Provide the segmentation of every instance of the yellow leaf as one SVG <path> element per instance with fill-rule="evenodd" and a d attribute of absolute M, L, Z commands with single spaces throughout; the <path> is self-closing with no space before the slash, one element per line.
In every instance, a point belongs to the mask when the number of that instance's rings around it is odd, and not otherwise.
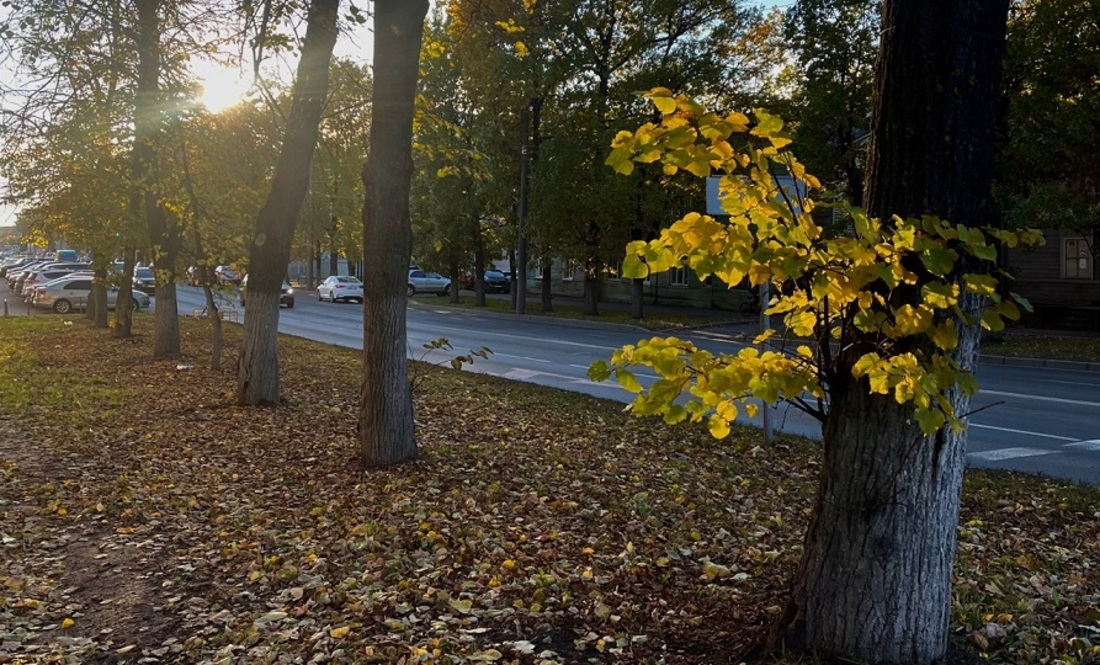
<path fill-rule="evenodd" d="M 66 618 L 62 621 L 61 626 L 64 630 L 65 629 L 69 628 L 75 625 L 75 621 L 71 618 Z"/>
<path fill-rule="evenodd" d="M 350 632 L 350 626 L 341 626 L 343 627 L 334 628 L 330 629 L 329 634 L 332 639 L 342 639 L 348 636 Z"/>
<path fill-rule="evenodd" d="M 729 435 L 730 431 L 729 423 L 723 418 L 717 415 L 712 415 L 708 421 L 708 428 L 711 435 L 717 439 L 722 439 Z"/>
<path fill-rule="evenodd" d="M 677 107 L 675 99 L 669 96 L 654 96 L 651 98 L 655 107 L 664 115 L 668 115 L 674 113 Z"/>

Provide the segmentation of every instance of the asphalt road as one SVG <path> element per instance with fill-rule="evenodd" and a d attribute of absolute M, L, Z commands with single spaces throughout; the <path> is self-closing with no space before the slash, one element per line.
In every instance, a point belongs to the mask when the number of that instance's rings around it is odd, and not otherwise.
<path fill-rule="evenodd" d="M 983 389 L 974 399 L 968 441 L 968 459 L 973 466 L 1025 471 L 1100 485 L 1100 373 L 1006 365 L 981 365 L 977 375 Z M 607 358 L 619 346 L 653 335 L 630 327 L 506 315 L 447 307 L 435 296 L 417 296 L 409 307 L 407 322 L 410 357 L 445 363 L 455 354 L 487 346 L 492 352 L 488 360 L 478 359 L 468 370 L 570 390 L 626 402 L 632 397 L 613 382 L 593 383 L 585 376 L 590 363 Z M 362 308 L 355 304 L 318 302 L 312 293 L 299 292 L 294 309 L 283 309 L 280 316 L 280 332 L 352 348 L 361 348 Z M 817 423 L 796 410 L 780 408 L 772 411 L 776 430 L 818 438 L 820 433 Z M 730 337 L 731 329 L 708 329 L 681 335 L 710 350 L 734 350 L 742 345 Z M 179 287 L 180 313 L 190 314 L 203 303 L 200 289 Z M 453 352 L 425 352 L 423 345 L 444 336 L 454 347 Z M 641 373 L 640 380 L 646 385 L 657 377 Z"/>
<path fill-rule="evenodd" d="M 974 399 L 969 431 L 968 456 L 971 465 L 1036 473 L 1100 485 L 1100 372 L 1093 372 L 1005 365 L 981 365 L 977 373 L 982 390 Z M 468 370 L 594 395 L 627 403 L 632 397 L 613 382 L 593 383 L 585 376 L 591 362 L 608 358 L 616 348 L 654 334 L 629 327 L 509 315 L 446 307 L 436 296 L 417 296 L 409 307 L 407 322 L 410 357 L 446 364 L 453 355 L 486 346 L 493 352 L 486 361 L 479 358 Z M 320 303 L 312 293 L 298 293 L 295 308 L 280 311 L 280 332 L 352 348 L 361 348 L 362 308 L 355 304 Z M 779 431 L 819 438 L 818 424 L 796 410 L 780 408 L 772 410 L 772 419 Z M 742 345 L 730 337 L 731 329 L 708 329 L 681 335 L 712 351 L 734 350 Z M 180 285 L 178 292 L 181 314 L 188 315 L 203 307 L 202 290 Z M 423 345 L 444 336 L 454 347 L 453 352 L 425 352 Z M 3 285 L 13 314 L 24 309 L 21 303 L 16 307 Z M 642 373 L 638 377 L 646 385 L 657 377 Z"/>

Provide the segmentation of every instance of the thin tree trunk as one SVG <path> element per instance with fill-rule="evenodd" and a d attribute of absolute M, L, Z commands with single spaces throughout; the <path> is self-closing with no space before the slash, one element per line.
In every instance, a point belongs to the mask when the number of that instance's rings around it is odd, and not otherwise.
<path fill-rule="evenodd" d="M 220 310 L 217 305 L 211 285 L 210 268 L 203 265 L 200 269 L 202 276 L 202 285 L 206 306 L 207 315 L 210 319 L 212 326 L 213 337 L 211 350 L 210 365 L 211 369 L 217 371 L 221 369 L 224 341 L 223 327 Z"/>
<path fill-rule="evenodd" d="M 366 196 L 363 214 L 365 274 L 363 365 L 359 426 L 361 464 L 368 468 L 387 466 L 418 457 L 414 428 L 412 395 L 408 374 L 406 313 L 407 299 L 405 294 L 411 251 L 409 195 L 413 171 L 412 148 L 412 128 L 423 25 L 429 3 L 425 0 L 375 0 L 375 77 L 369 157 L 363 172 Z"/>
<path fill-rule="evenodd" d="M 107 271 L 103 268 L 96 268 L 94 276 L 91 298 L 93 306 L 89 308 L 91 311 L 91 317 L 95 328 L 104 329 L 108 328 L 107 285 Z"/>
<path fill-rule="evenodd" d="M 870 395 L 866 381 L 837 382 L 830 395 L 831 409 L 823 430 L 824 460 L 820 489 L 789 603 L 776 634 L 788 647 L 875 664 L 928 665 L 940 661 L 947 652 L 952 570 L 966 439 L 947 428 L 925 437 L 912 419 L 912 405 L 899 405 L 890 396 Z M 995 221 L 991 196 L 994 115 L 1004 43 L 1007 0 L 939 0 L 930 4 L 888 0 L 883 7 L 882 45 L 877 69 L 872 141 L 866 187 L 868 211 L 874 216 L 935 214 L 954 223 L 977 226 Z M 960 342 L 953 355 L 963 369 L 972 369 L 978 353 L 979 329 L 956 321 Z M 948 396 L 958 414 L 967 413 L 970 399 L 955 389 Z M 981 300 L 966 293 L 960 303 L 962 310 L 977 313 Z M 965 265 L 958 272 L 981 271 L 982 265 Z"/>
<path fill-rule="evenodd" d="M 329 65 L 337 34 L 338 0 L 312 0 L 309 7 L 307 30 L 292 94 L 291 107 L 269 194 L 257 217 L 255 234 L 250 248 L 248 294 L 241 353 L 238 361 L 236 399 L 239 405 L 277 405 L 279 400 L 277 345 L 280 288 L 286 274 L 292 239 L 309 183 L 312 157 L 316 146 L 321 115 L 329 84 Z"/>
<path fill-rule="evenodd" d="M 452 285 L 449 294 L 449 301 L 453 304 L 458 304 L 460 301 L 459 288 L 461 280 L 463 276 L 461 270 L 461 264 L 457 256 L 452 251 L 449 269 L 450 267 L 450 277 Z"/>
<path fill-rule="evenodd" d="M 117 338 L 126 338 L 132 335 L 132 307 L 117 307 L 118 302 L 129 302 L 132 298 L 132 282 L 134 274 L 135 258 L 135 250 L 131 245 L 124 248 L 124 263 L 116 303 L 114 323 L 112 335 Z"/>
<path fill-rule="evenodd" d="M 543 312 L 553 312 L 552 279 L 552 260 L 545 260 L 542 267 L 541 302 Z"/>
<path fill-rule="evenodd" d="M 633 319 L 641 320 L 644 316 L 644 307 L 643 303 L 644 291 L 644 279 L 636 278 L 631 281 L 631 307 L 630 314 Z"/>
<path fill-rule="evenodd" d="M 599 300 L 599 277 L 598 273 L 599 265 L 598 260 L 593 257 L 588 257 L 585 262 L 584 277 L 583 308 L 583 314 L 589 316 L 598 316 L 599 312 L 598 302 Z"/>
<path fill-rule="evenodd" d="M 480 307 L 486 307 L 485 286 L 484 274 L 485 268 L 485 255 L 484 242 L 480 228 L 480 222 L 473 228 L 474 236 L 474 282 L 475 298 L 474 305 Z"/>

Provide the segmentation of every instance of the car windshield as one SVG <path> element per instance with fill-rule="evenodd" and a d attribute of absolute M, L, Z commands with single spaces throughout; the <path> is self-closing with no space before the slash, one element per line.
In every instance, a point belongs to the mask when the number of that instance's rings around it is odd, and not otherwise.
<path fill-rule="evenodd" d="M 353 277 L 341 277 L 337 280 L 342 283 L 355 284 L 360 284 L 360 279 Z"/>
<path fill-rule="evenodd" d="M 147 268 L 136 268 L 135 271 L 135 276 L 141 279 L 153 279 L 153 274 L 151 269 Z"/>

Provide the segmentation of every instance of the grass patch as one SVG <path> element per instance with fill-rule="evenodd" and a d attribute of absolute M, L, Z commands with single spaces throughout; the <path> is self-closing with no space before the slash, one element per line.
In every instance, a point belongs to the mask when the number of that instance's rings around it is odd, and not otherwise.
<path fill-rule="evenodd" d="M 1070 360 L 1090 362 L 1100 362 L 1100 337 L 1092 336 L 1063 336 L 1022 334 L 1009 332 L 997 341 L 987 339 L 983 340 L 981 350 L 986 354 L 1013 357 Z"/>
<path fill-rule="evenodd" d="M 554 303 L 554 312 L 542 312 L 540 299 L 529 297 L 526 303 L 527 315 L 555 318 L 594 321 L 635 326 L 649 330 L 685 329 L 718 324 L 722 322 L 729 323 L 739 320 L 735 314 L 715 310 L 712 314 L 704 315 L 692 314 L 693 310 L 687 309 L 682 313 L 665 311 L 655 312 L 646 311 L 644 318 L 640 320 L 632 318 L 627 311 L 615 308 L 601 307 L 599 316 L 585 316 L 580 305 Z M 474 295 L 461 295 L 457 304 L 452 302 L 449 297 L 441 298 L 418 297 L 413 302 L 429 305 L 461 308 L 502 313 L 516 313 L 511 299 L 487 297 L 485 307 L 474 306 Z"/>
<path fill-rule="evenodd" d="M 134 341 L 122 342 L 79 321 L 69 327 L 52 318 L 0 337 L 15 367 L 34 367 L 38 383 L 67 382 L 84 375 L 127 399 L 101 420 L 65 428 L 51 426 L 60 402 L 18 421 L 26 446 L 0 430 L 0 529 L 8 556 L 0 566 L 0 618 L 6 646 L 20 662 L 77 662 L 147 657 L 169 662 L 533 662 L 574 663 L 729 663 L 758 643 L 781 604 L 799 553 L 819 470 L 819 445 L 788 437 L 766 450 L 756 430 L 739 429 L 721 443 L 696 428 L 628 418 L 619 404 L 552 389 L 421 365 L 415 409 L 422 460 L 396 468 L 365 473 L 356 468 L 356 410 L 360 353 L 290 337 L 279 339 L 284 402 L 277 410 L 234 407 L 232 372 L 206 369 L 209 328 L 205 321 L 181 320 L 185 371 L 151 359 L 151 319 L 138 319 Z M 995 663 L 1089 662 L 1100 599 L 1100 491 L 1028 477 L 971 471 L 964 492 L 952 630 L 960 642 Z M 228 325 L 226 368 L 233 368 L 240 326 Z M 992 623 L 1001 631 L 982 645 L 976 635 Z M 730 575 L 707 575 L 707 563 L 721 565 Z"/>
<path fill-rule="evenodd" d="M 75 317 L 15 317 L 0 319 L 0 409 L 7 413 L 41 421 L 69 426 L 102 421 L 110 417 L 112 412 L 133 396 L 134 390 L 127 386 L 114 385 L 97 372 L 53 360 L 43 347 L 43 337 L 79 338 L 78 326 L 86 325 L 85 319 Z"/>

